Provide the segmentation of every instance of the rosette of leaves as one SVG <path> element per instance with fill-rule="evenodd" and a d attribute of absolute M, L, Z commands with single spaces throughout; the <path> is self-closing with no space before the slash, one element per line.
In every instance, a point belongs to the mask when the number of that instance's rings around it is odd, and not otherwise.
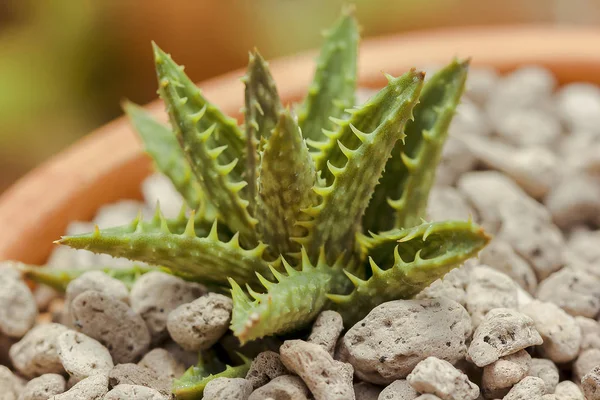
<path fill-rule="evenodd" d="M 358 27 L 352 13 L 345 13 L 327 33 L 306 98 L 293 109 L 282 103 L 267 64 L 257 51 L 251 52 L 247 73 L 242 79 L 245 85 L 244 125 L 240 126 L 209 101 L 170 56 L 154 44 L 154 54 L 160 94 L 170 118 L 170 127 L 159 123 L 139 107 L 129 102 L 124 107 L 160 172 L 169 177 L 192 211 L 168 220 L 158 211 L 151 221 L 138 218 L 129 225 L 61 238 L 58 243 L 155 265 L 203 283 L 215 290 L 230 292 L 234 303 L 231 328 L 242 343 L 269 335 L 283 334 L 307 326 L 322 309 L 336 309 L 344 318 L 346 326 L 355 323 L 381 302 L 410 298 L 482 249 L 490 238 L 471 221 L 424 222 L 427 201 L 449 125 L 463 92 L 469 63 L 454 60 L 424 83 L 424 74 L 413 69 L 398 77 L 387 76 L 388 84 L 362 105 L 356 106 Z"/>

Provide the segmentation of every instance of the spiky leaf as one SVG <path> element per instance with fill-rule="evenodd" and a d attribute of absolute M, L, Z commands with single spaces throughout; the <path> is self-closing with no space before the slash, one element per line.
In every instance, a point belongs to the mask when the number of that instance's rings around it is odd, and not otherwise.
<path fill-rule="evenodd" d="M 378 263 L 370 257 L 372 275 L 367 281 L 352 277 L 351 278 L 356 287 L 350 295 L 330 295 L 329 298 L 335 303 L 335 307 L 342 315 L 346 323 L 353 324 L 362 318 L 376 306 L 384 302 L 399 299 L 409 299 L 454 268 L 475 255 L 491 240 L 480 227 L 470 221 L 449 221 L 443 222 L 425 223 L 410 229 L 394 230 L 374 238 L 372 251 L 376 246 L 382 255 L 387 250 L 391 250 L 390 265 L 387 257 L 380 255 Z"/>
<path fill-rule="evenodd" d="M 227 277 L 233 277 L 243 283 L 258 283 L 255 272 L 271 276 L 269 268 L 262 257 L 266 247 L 262 242 L 249 251 L 240 247 L 237 233 L 229 242 L 222 242 L 218 237 L 216 220 L 207 237 L 197 237 L 194 227 L 194 216 L 192 215 L 184 232 L 180 233 L 171 233 L 166 219 L 158 213 L 151 223 L 141 223 L 139 217 L 130 224 L 126 226 L 101 230 L 97 229 L 92 233 L 62 237 L 57 243 L 80 249 L 85 249 L 97 253 L 109 254 L 115 257 L 123 257 L 133 260 L 166 267 L 177 273 L 192 277 L 206 284 L 218 286 L 228 285 Z"/>
<path fill-rule="evenodd" d="M 239 135 L 239 131 L 228 124 L 229 120 L 214 117 L 217 109 L 202 98 L 199 91 L 192 83 L 191 87 L 189 81 L 179 66 L 174 63 L 170 57 L 155 46 L 155 60 L 160 89 L 159 93 L 164 100 L 175 132 L 193 171 L 200 181 L 203 190 L 217 210 L 219 216 L 234 232 L 239 232 L 244 243 L 253 246 L 257 241 L 255 229 L 256 220 L 247 212 L 248 201 L 241 198 L 240 191 L 247 185 L 241 178 L 241 173 L 236 171 L 236 166 L 243 165 L 244 160 L 240 158 L 243 150 L 230 148 L 243 139 Z M 227 164 L 222 164 L 219 159 L 231 149 L 236 156 L 233 160 L 227 159 Z"/>
<path fill-rule="evenodd" d="M 345 13 L 330 30 L 324 32 L 325 40 L 318 58 L 315 75 L 307 96 L 299 109 L 299 123 L 305 138 L 313 140 L 324 140 L 322 129 L 332 129 L 333 125 L 329 118 L 342 118 L 345 114 L 345 109 L 352 107 L 355 103 L 358 45 L 359 38 L 358 25 L 350 8 Z"/>
<path fill-rule="evenodd" d="M 303 140 L 298 125 L 288 109 L 279 114 L 278 122 L 270 137 L 266 142 L 262 153 L 258 183 L 257 212 L 258 226 L 263 238 L 279 254 L 283 254 L 300 251 L 300 245 L 290 239 L 297 237 L 302 237 L 306 235 L 306 228 L 302 227 L 300 218 L 307 218 L 300 210 L 315 204 L 317 195 L 311 189 L 316 183 L 316 172 L 306 144 Z"/>
<path fill-rule="evenodd" d="M 408 122 L 405 129 L 406 139 L 396 144 L 379 183 L 376 187 L 371 201 L 363 219 L 365 229 L 375 232 L 391 229 L 392 227 L 407 228 L 418 225 L 425 214 L 429 193 L 434 181 L 436 170 L 447 135 L 447 131 L 463 92 L 469 65 L 468 61 L 460 62 L 455 60 L 437 73 L 425 83 L 418 103 L 413 111 L 414 120 Z"/>
<path fill-rule="evenodd" d="M 361 107 L 353 110 L 349 120 L 337 120 L 338 129 L 329 136 L 336 150 L 323 147 L 321 156 L 325 157 L 328 171 L 332 179 L 328 178 L 326 187 L 314 187 L 315 192 L 322 198 L 320 204 L 304 211 L 313 218 L 310 228 L 310 234 L 301 242 L 312 256 L 324 245 L 329 259 L 345 251 L 349 253 L 354 252 L 354 240 L 360 226 L 362 216 L 369 202 L 370 197 L 396 141 L 404 137 L 403 128 L 407 120 L 412 117 L 412 110 L 417 101 L 423 82 L 423 73 L 412 70 L 398 78 L 389 77 L 388 85 Z"/>
<path fill-rule="evenodd" d="M 253 209 L 258 186 L 256 182 L 258 163 L 258 143 L 260 139 L 269 137 L 279 118 L 279 114 L 283 109 L 275 83 L 268 68 L 268 64 L 256 50 L 250 53 L 247 74 L 241 79 L 245 84 L 245 105 L 244 110 L 247 147 L 247 166 L 246 177 L 248 198 Z"/>

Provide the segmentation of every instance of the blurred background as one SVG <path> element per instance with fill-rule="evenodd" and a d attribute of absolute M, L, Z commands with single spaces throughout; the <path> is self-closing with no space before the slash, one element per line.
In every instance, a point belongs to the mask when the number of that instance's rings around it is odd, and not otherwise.
<path fill-rule="evenodd" d="M 150 42 L 154 40 L 182 65 L 193 80 L 200 81 L 243 66 L 247 63 L 247 51 L 256 46 L 266 58 L 278 57 L 317 47 L 320 43 L 320 31 L 329 26 L 338 15 L 343 1 L 331 0 L 202 0 L 188 1 L 128 0 L 0 0 L 0 192 L 29 170 L 97 127 L 120 115 L 120 101 L 125 97 L 143 105 L 157 97 Z M 492 1 L 470 0 L 354 0 L 365 37 L 408 31 L 470 25 L 541 24 L 599 25 L 600 21 L 600 0 L 514 0 Z"/>

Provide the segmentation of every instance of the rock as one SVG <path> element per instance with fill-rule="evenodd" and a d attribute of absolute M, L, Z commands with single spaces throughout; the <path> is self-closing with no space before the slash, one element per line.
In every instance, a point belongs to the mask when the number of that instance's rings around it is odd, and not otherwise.
<path fill-rule="evenodd" d="M 596 134 L 600 133 L 600 90 L 596 85 L 588 83 L 571 83 L 560 88 L 556 95 L 557 112 L 571 131 L 581 129 L 590 131 Z"/>
<path fill-rule="evenodd" d="M 160 204 L 160 210 L 166 218 L 176 218 L 184 205 L 184 200 L 182 196 L 177 190 L 171 180 L 166 176 L 160 173 L 154 173 L 146 178 L 142 183 L 141 188 L 144 199 L 147 205 L 151 205 Z"/>
<path fill-rule="evenodd" d="M 300 376 L 307 386 L 316 400 L 335 399 L 354 400 L 354 396 L 352 367 L 348 364 L 333 360 L 332 356 L 322 347 L 312 343 L 308 343 L 301 340 L 286 340 L 280 349 L 280 355 L 283 365 L 289 370 Z"/>
<path fill-rule="evenodd" d="M 535 293 L 537 286 L 537 279 L 534 271 L 527 261 L 526 261 L 514 251 L 511 245 L 495 237 L 479 254 L 479 259 L 481 263 L 497 270 L 505 274 L 511 278 L 524 289 L 531 294 Z"/>
<path fill-rule="evenodd" d="M 537 296 L 539 300 L 554 303 L 571 315 L 593 318 L 600 312 L 600 278 L 590 274 L 585 271 L 573 268 L 565 267 L 551 275 L 540 283 L 538 290 Z"/>
<path fill-rule="evenodd" d="M 114 366 L 110 353 L 101 343 L 81 333 L 69 330 L 59 335 L 56 340 L 57 352 L 60 360 L 64 368 L 73 379 L 75 383 L 97 373 L 107 374 Z"/>
<path fill-rule="evenodd" d="M 175 342 L 171 340 L 167 340 L 164 345 L 164 349 L 170 353 L 174 357 L 177 362 L 182 364 L 185 369 L 197 364 L 198 360 L 198 356 L 197 353 L 187 351 L 182 348 Z"/>
<path fill-rule="evenodd" d="M 455 188 L 448 186 L 435 186 L 431 189 L 427 209 L 427 221 L 465 220 L 469 220 L 475 214 L 462 194 Z"/>
<path fill-rule="evenodd" d="M 435 186 L 447 186 L 454 185 L 461 175 L 473 169 L 476 164 L 476 159 L 464 143 L 460 140 L 452 136 L 449 136 L 442 150 L 442 155 L 435 174 Z"/>
<path fill-rule="evenodd" d="M 307 340 L 307 342 L 320 345 L 333 356 L 335 347 L 343 328 L 343 321 L 341 315 L 334 311 L 327 310 L 320 313 L 313 324 L 311 333 Z"/>
<path fill-rule="evenodd" d="M 86 291 L 75 298 L 71 304 L 70 313 L 73 319 L 73 323 L 77 330 L 98 341 L 107 348 L 116 364 L 137 361 L 147 350 L 150 344 L 150 334 L 143 319 L 138 314 L 134 313 L 128 305 L 114 298 L 95 291 Z"/>
<path fill-rule="evenodd" d="M 24 377 L 31 378 L 45 374 L 52 373 L 60 374 L 65 372 L 57 351 L 57 339 L 59 335 L 68 330 L 65 326 L 54 323 L 38 325 L 31 330 L 18 342 L 10 348 L 9 355 L 15 369 Z"/>
<path fill-rule="evenodd" d="M 600 365 L 597 365 L 582 378 L 581 382 L 581 386 L 586 399 L 587 400 L 596 400 L 600 399 Z"/>
<path fill-rule="evenodd" d="M 484 394 L 486 398 L 500 398 L 506 395 L 513 385 L 521 381 L 529 372 L 531 364 L 531 356 L 524 349 L 517 352 L 501 358 L 493 363 L 484 367 L 482 379 L 482 386 Z"/>
<path fill-rule="evenodd" d="M 518 306 L 517 297 L 517 287 L 510 277 L 487 266 L 483 265 L 473 269 L 471 275 L 471 279 L 466 291 L 466 307 L 472 318 L 474 329 L 478 326 L 490 310 L 497 308 L 515 308 Z"/>
<path fill-rule="evenodd" d="M 497 71 L 493 68 L 489 67 L 470 68 L 466 83 L 465 91 L 465 95 L 479 105 L 485 104 L 491 93 L 495 90 L 496 86 L 500 81 L 500 78 Z"/>
<path fill-rule="evenodd" d="M 114 388 L 119 385 L 137 385 L 152 388 L 156 390 L 165 396 L 171 396 L 171 379 L 159 376 L 153 370 L 139 366 L 135 364 L 128 363 L 116 365 L 108 374 L 108 381 L 109 387 Z"/>
<path fill-rule="evenodd" d="M 249 370 L 245 378 L 252 384 L 254 389 L 257 389 L 276 377 L 287 374 L 289 373 L 281 361 L 279 354 L 272 351 L 266 351 L 259 354 L 253 359 Z"/>
<path fill-rule="evenodd" d="M 163 272 L 154 271 L 143 275 L 133 284 L 131 291 L 131 308 L 144 319 L 152 336 L 153 343 L 157 343 L 162 340 L 168 335 L 167 328 L 167 319 L 170 312 L 174 310 L 179 306 L 183 304 L 189 303 L 197 299 L 205 293 L 205 289 L 200 285 L 196 283 L 187 282 L 180 278 Z"/>
<path fill-rule="evenodd" d="M 580 348 L 581 351 L 586 350 L 591 348 L 595 348 L 600 349 L 600 324 L 596 320 L 589 318 L 578 316 L 574 318 L 580 328 L 582 336 Z"/>
<path fill-rule="evenodd" d="M 468 358 L 479 367 L 483 367 L 496 361 L 500 358 L 517 352 L 528 347 L 542 344 L 542 339 L 535 327 L 534 322 L 531 318 L 515 310 L 498 308 L 490 311 L 475 331 L 473 338 L 468 350 Z"/>
<path fill-rule="evenodd" d="M 6 366 L 0 365 L 0 389 L 2 389 L 2 392 L 0 392 L 3 395 L 2 400 L 17 400 L 17 399 L 23 388 L 21 383 L 19 380 Z"/>
<path fill-rule="evenodd" d="M 581 382 L 583 376 L 592 370 L 595 366 L 600 365 L 600 349 L 589 349 L 581 352 L 576 360 L 573 365 L 573 374 L 575 382 Z"/>
<path fill-rule="evenodd" d="M 576 258 L 572 258 L 572 266 L 576 267 L 582 264 L 587 266 L 588 264 L 592 268 L 586 269 L 589 273 L 595 273 L 596 277 L 600 277 L 600 272 L 596 271 L 597 269 L 595 265 L 600 259 L 600 230 L 590 231 L 586 229 L 573 232 L 568 239 L 566 246 L 569 253 Z M 577 193 L 573 193 L 574 196 Z"/>
<path fill-rule="evenodd" d="M 68 307 L 75 298 L 80 294 L 88 290 L 96 291 L 129 304 L 129 291 L 124 283 L 117 279 L 111 277 L 102 271 L 88 271 L 72 281 L 68 285 L 65 294 L 65 306 Z"/>
<path fill-rule="evenodd" d="M 20 279 L 15 278 L 8 272 L 0 281 L 0 333 L 14 338 L 21 338 L 31 329 L 34 324 L 38 314 L 37 307 L 34 297 L 27 285 Z"/>
<path fill-rule="evenodd" d="M 138 364 L 141 367 L 147 368 L 153 371 L 157 376 L 172 379 L 179 378 L 186 370 L 185 366 L 180 362 L 170 353 L 166 350 L 162 348 L 156 348 L 145 354 Z"/>
<path fill-rule="evenodd" d="M 283 375 L 275 378 L 263 386 L 257 389 L 249 396 L 248 400 L 264 400 L 268 399 L 279 400 L 309 400 L 309 390 L 303 381 L 299 377 L 291 375 Z"/>
<path fill-rule="evenodd" d="M 543 380 L 545 384 L 545 392 L 549 394 L 554 393 L 557 385 L 559 381 L 559 372 L 557 367 L 551 360 L 539 358 L 533 358 L 531 361 L 531 366 L 528 375 L 539 378 Z"/>
<path fill-rule="evenodd" d="M 432 394 L 424 394 L 414 399 L 417 400 L 441 400 L 439 397 Z"/>
<path fill-rule="evenodd" d="M 543 380 L 539 378 L 528 376 L 515 385 L 503 399 L 504 400 L 532 400 L 541 398 L 545 393 L 545 385 Z"/>
<path fill-rule="evenodd" d="M 56 374 L 45 374 L 29 381 L 25 386 L 19 395 L 18 400 L 46 400 L 50 397 L 63 393 L 66 388 L 66 382 L 63 376 Z"/>
<path fill-rule="evenodd" d="M 165 400 L 168 398 L 154 389 L 142 386 L 136 385 L 121 384 L 115 387 L 106 394 L 103 398 L 103 400 Z"/>
<path fill-rule="evenodd" d="M 384 303 L 376 307 L 362 320 L 349 329 L 340 344 L 340 358 L 353 365 L 357 377 L 368 382 L 378 384 L 389 384 L 395 380 L 405 378 L 421 360 L 434 355 L 451 363 L 455 363 L 464 357 L 466 350 L 466 341 L 471 333 L 471 323 L 469 315 L 461 305 L 444 297 L 438 299 L 400 300 Z"/>
<path fill-rule="evenodd" d="M 67 392 L 53 396 L 48 400 L 99 400 L 104 398 L 102 397 L 108 393 L 108 379 L 106 375 L 102 374 L 96 374 L 82 380 L 69 389 Z"/>
<path fill-rule="evenodd" d="M 252 384 L 248 381 L 242 378 L 217 378 L 209 382 L 204 389 L 203 400 L 247 400 L 253 390 Z"/>
<path fill-rule="evenodd" d="M 466 375 L 448 362 L 434 357 L 430 357 L 418 363 L 411 373 L 407 377 L 407 381 L 417 392 L 434 394 L 444 400 L 473 400 L 477 399 L 480 393 L 478 387 L 468 379 Z"/>
<path fill-rule="evenodd" d="M 470 274 L 474 268 L 474 263 L 467 262 L 460 267 L 452 270 L 443 277 L 435 281 L 430 285 L 421 291 L 416 297 L 416 299 L 433 299 L 443 297 L 445 297 L 458 303 L 464 307 L 466 303 L 466 289 L 470 279 Z"/>
<path fill-rule="evenodd" d="M 515 110 L 508 114 L 505 119 L 498 121 L 496 126 L 498 135 L 507 142 L 518 147 L 550 147 L 559 140 L 562 130 L 560 123 L 554 115 L 542 110 Z"/>
<path fill-rule="evenodd" d="M 207 349 L 219 340 L 228 329 L 231 318 L 232 304 L 231 299 L 222 295 L 214 293 L 210 293 L 190 303 L 179 306 L 169 314 L 167 322 L 167 328 L 173 340 L 177 342 L 181 347 L 189 351 L 197 351 Z"/>
<path fill-rule="evenodd" d="M 5 335 L 0 334 L 0 365 L 12 366 L 9 355 L 9 350 L 18 340 L 14 338 L 11 338 Z"/>
<path fill-rule="evenodd" d="M 384 388 L 380 394 L 378 400 L 413 400 L 417 398 L 418 394 L 416 390 L 411 386 L 407 380 L 403 379 L 401 380 L 397 380 L 393 382 Z"/>
<path fill-rule="evenodd" d="M 565 173 L 563 177 L 554 185 L 544 200 L 544 202 L 556 225 L 563 229 L 567 229 L 578 224 L 585 223 L 591 221 L 597 222 L 600 209 L 600 184 L 596 177 L 580 172 L 574 172 L 572 173 Z"/>
<path fill-rule="evenodd" d="M 369 383 L 363 382 L 358 382 L 353 385 L 354 389 L 355 399 L 358 400 L 378 400 L 379 395 L 383 389 L 380 387 Z"/>
<path fill-rule="evenodd" d="M 583 394 L 581 390 L 574 382 L 568 381 L 564 381 L 559 383 L 558 383 L 555 390 L 556 400 L 585 400 Z"/>
<path fill-rule="evenodd" d="M 534 299 L 534 301 L 520 308 L 521 312 L 533 319 L 536 329 L 543 339 L 543 343 L 541 347 L 542 351 L 546 357 L 557 363 L 562 363 L 571 361 L 577 357 L 581 342 L 581 331 L 574 318 L 552 303 L 542 302 Z"/>

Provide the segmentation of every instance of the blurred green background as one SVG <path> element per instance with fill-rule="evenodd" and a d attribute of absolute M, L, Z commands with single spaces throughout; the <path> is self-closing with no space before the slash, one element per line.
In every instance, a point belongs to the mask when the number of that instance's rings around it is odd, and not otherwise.
<path fill-rule="evenodd" d="M 177 62 L 186 65 L 186 71 L 196 82 L 244 66 L 247 61 L 247 51 L 256 46 L 268 59 L 319 46 L 320 32 L 337 17 L 343 1 L 325 0 L 211 0 L 179 1 L 137 0 L 0 0 L 0 192 L 29 170 L 97 127 L 121 114 L 119 103 L 124 97 L 143 104 L 154 99 L 156 87 L 150 45 L 152 39 L 173 55 Z M 600 0 L 514 0 L 492 1 L 470 0 L 354 0 L 365 37 L 414 30 L 424 30 L 451 26 L 529 23 L 595 25 L 600 24 Z"/>

